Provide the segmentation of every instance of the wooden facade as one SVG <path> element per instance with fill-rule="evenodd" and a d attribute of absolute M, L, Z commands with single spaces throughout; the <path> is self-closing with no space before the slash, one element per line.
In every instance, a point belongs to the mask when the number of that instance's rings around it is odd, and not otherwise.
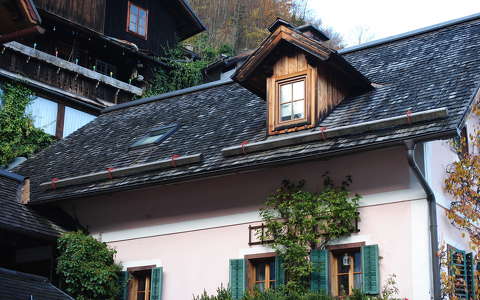
<path fill-rule="evenodd" d="M 157 0 L 34 0 L 41 12 L 44 11 L 93 30 L 104 35 L 127 41 L 136 44 L 143 53 L 159 56 L 163 54 L 166 48 L 175 46 L 177 42 L 204 30 L 203 26 L 194 15 L 190 15 L 182 1 L 165 0 L 161 1 Z M 129 3 L 148 11 L 148 22 L 146 38 L 135 34 L 127 30 L 128 10 Z"/>
<path fill-rule="evenodd" d="M 87 104 L 95 104 L 102 108 L 101 102 L 95 102 L 95 100 L 101 100 L 115 103 L 120 103 L 130 101 L 135 96 L 131 93 L 120 90 L 113 86 L 103 83 L 101 83 L 97 80 L 80 75 L 78 73 L 65 70 L 52 64 L 41 61 L 5 47 L 1 56 L 0 54 L 0 68 L 7 71 L 29 79 L 61 90 L 65 93 L 69 93 L 77 96 L 86 98 L 84 102 Z"/>
<path fill-rule="evenodd" d="M 104 33 L 106 0 L 35 0 L 35 3 L 39 9 L 42 9 L 54 14 L 60 16 L 78 24 L 102 33 Z"/>
<path fill-rule="evenodd" d="M 288 55 L 282 56 L 272 65 L 273 74 L 267 78 L 268 130 L 268 134 L 277 134 L 311 128 L 315 127 L 320 119 L 327 114 L 348 95 L 348 88 L 339 80 L 334 72 L 325 66 L 319 65 L 313 65 L 308 62 L 306 54 L 302 50 L 298 50 Z M 293 122 L 284 126 L 279 126 L 278 122 L 279 112 L 279 103 L 278 105 L 279 92 L 277 86 L 278 82 L 284 81 L 290 78 L 297 78 L 304 77 L 306 86 L 305 91 L 305 120 L 301 122 Z"/>
<path fill-rule="evenodd" d="M 141 49 L 154 55 L 161 55 L 166 47 L 173 47 L 176 43 L 176 21 L 166 8 L 164 1 L 138 0 L 131 1 L 127 0 L 106 0 L 106 9 L 109 15 L 114 16 L 105 19 L 105 27 L 104 34 L 115 37 L 122 40 L 127 40 L 133 42 Z M 129 2 L 148 11 L 148 24 L 146 38 L 127 31 L 128 7 Z"/>

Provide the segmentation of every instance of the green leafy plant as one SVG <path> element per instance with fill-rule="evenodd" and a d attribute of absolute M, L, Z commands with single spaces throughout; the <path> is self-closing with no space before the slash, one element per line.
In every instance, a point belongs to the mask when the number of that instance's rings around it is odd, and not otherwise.
<path fill-rule="evenodd" d="M 285 180 L 279 189 L 267 199 L 266 206 L 259 211 L 266 228 L 264 235 L 259 231 L 260 238 L 267 240 L 273 240 L 272 246 L 282 258 L 287 280 L 285 288 L 290 293 L 301 293 L 307 290 L 310 275 L 313 271 L 309 256 L 312 249 L 323 248 L 328 241 L 350 234 L 355 230 L 354 220 L 357 216 L 358 203 L 361 196 L 356 195 L 352 196 L 348 189 L 352 179 L 348 177 L 337 187 L 326 173 L 323 177 L 324 181 L 324 188 L 318 193 L 309 192 L 303 190 L 305 182 L 293 183 Z"/>
<path fill-rule="evenodd" d="M 251 291 L 246 293 L 242 299 L 243 300 L 335 300 L 339 298 L 320 293 L 312 292 L 289 292 L 284 289 L 271 289 L 266 291 Z M 228 290 L 222 287 L 217 290 L 217 295 L 209 295 L 205 292 L 199 296 L 193 297 L 193 300 L 233 300 Z M 360 290 L 354 290 L 353 295 L 341 298 L 345 300 L 399 300 L 395 298 L 390 298 L 393 294 L 389 296 L 382 295 L 382 297 L 375 297 L 362 294 Z"/>
<path fill-rule="evenodd" d="M 205 67 L 219 58 L 221 54 L 228 55 L 233 55 L 233 49 L 228 45 L 222 45 L 218 47 L 213 47 L 208 44 L 208 40 L 206 34 L 201 34 L 190 40 L 195 52 L 199 54 L 200 59 L 193 60 L 185 59 L 185 52 L 181 46 L 165 50 L 165 55 L 159 59 L 169 67 L 156 70 L 153 82 L 143 95 L 143 97 L 148 97 L 201 84 L 203 79 L 202 71 Z"/>
<path fill-rule="evenodd" d="M 31 117 L 26 113 L 26 109 L 33 99 L 33 92 L 24 86 L 7 83 L 2 87 L 3 93 L 0 98 L 0 167 L 7 164 L 16 157 L 23 156 L 28 156 L 37 152 L 50 145 L 53 141 L 53 137 L 47 134 L 42 130 L 34 127 Z"/>
<path fill-rule="evenodd" d="M 59 254 L 57 265 L 57 272 L 62 282 L 62 288 L 69 294 L 78 300 L 105 299 L 115 299 L 120 291 L 119 274 L 121 267 L 114 262 L 115 250 L 111 249 L 104 243 L 98 241 L 94 238 L 81 232 L 70 232 L 64 234 L 59 238 L 57 247 Z"/>

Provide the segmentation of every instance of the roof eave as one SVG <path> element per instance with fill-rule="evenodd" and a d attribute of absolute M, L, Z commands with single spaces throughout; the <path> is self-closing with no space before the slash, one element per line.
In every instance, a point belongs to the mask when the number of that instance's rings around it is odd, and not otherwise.
<path fill-rule="evenodd" d="M 189 4 L 184 0 L 177 0 L 178 2 L 184 10 L 187 15 L 192 22 L 193 27 L 194 26 L 193 30 L 187 31 L 186 31 L 179 36 L 180 37 L 180 41 L 182 41 L 191 37 L 206 30 L 205 26 L 195 13 Z"/>
<path fill-rule="evenodd" d="M 369 151 L 398 146 L 403 146 L 406 140 L 413 140 L 417 142 L 422 142 L 452 138 L 457 135 L 456 128 L 428 134 L 421 134 L 413 136 L 399 138 L 388 141 L 384 141 L 351 147 L 346 149 L 336 149 L 319 153 L 312 153 L 300 154 L 294 157 L 281 158 L 265 162 L 265 161 L 252 165 L 234 166 L 218 170 L 214 170 L 181 176 L 171 179 L 160 179 L 148 182 L 138 183 L 126 186 L 113 187 L 97 191 L 87 191 L 80 194 L 75 193 L 57 196 L 39 197 L 31 202 L 30 205 L 41 205 L 69 199 L 78 199 L 87 197 L 131 190 L 135 190 L 160 184 L 165 185 L 182 183 L 194 180 L 203 179 L 219 176 L 223 176 L 240 172 L 251 171 L 272 167 L 321 159 L 326 159 L 334 157 L 342 156 L 363 151 Z"/>

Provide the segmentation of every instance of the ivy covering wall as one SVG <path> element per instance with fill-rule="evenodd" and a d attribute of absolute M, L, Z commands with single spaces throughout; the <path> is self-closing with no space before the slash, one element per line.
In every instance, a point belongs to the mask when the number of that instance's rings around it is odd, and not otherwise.
<path fill-rule="evenodd" d="M 47 134 L 42 130 L 34 127 L 31 117 L 25 112 L 27 107 L 33 99 L 33 94 L 31 90 L 23 86 L 16 84 L 7 83 L 0 88 L 4 91 L 0 95 L 0 167 L 4 167 L 16 157 L 24 156 L 27 157 L 41 150 L 49 145 L 54 141 L 53 137 Z"/>

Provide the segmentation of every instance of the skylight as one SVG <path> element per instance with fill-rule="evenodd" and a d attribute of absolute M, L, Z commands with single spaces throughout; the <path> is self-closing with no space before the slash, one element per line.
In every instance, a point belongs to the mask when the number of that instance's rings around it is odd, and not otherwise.
<path fill-rule="evenodd" d="M 153 144 L 158 144 L 162 142 L 175 132 L 178 127 L 177 123 L 172 125 L 164 126 L 154 128 L 149 131 L 148 135 L 136 140 L 130 147 L 131 148 L 141 147 L 146 146 Z"/>

